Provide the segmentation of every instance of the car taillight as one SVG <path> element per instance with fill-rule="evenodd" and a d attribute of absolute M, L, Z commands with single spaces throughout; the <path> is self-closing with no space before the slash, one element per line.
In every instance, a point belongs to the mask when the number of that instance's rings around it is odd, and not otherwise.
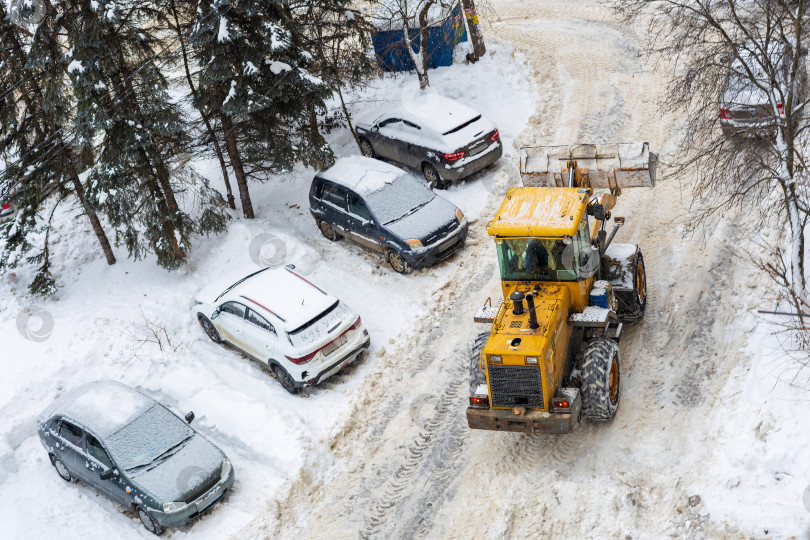
<path fill-rule="evenodd" d="M 357 319 L 355 322 L 349 329 L 350 330 L 357 330 L 362 324 L 361 316 L 360 318 L 359 315 Z"/>
<path fill-rule="evenodd" d="M 784 116 L 785 112 L 784 111 L 784 107 L 782 103 L 778 103 L 777 106 L 777 108 L 779 116 Z"/>
<path fill-rule="evenodd" d="M 723 119 L 731 119 L 731 115 L 729 109 L 727 108 L 721 108 L 720 111 L 720 117 Z"/>
<path fill-rule="evenodd" d="M 461 152 L 449 153 L 444 153 L 442 154 L 443 156 L 446 160 L 451 162 L 456 161 L 463 158 L 465 154 L 465 151 L 459 151 Z"/>
<path fill-rule="evenodd" d="M 499 138 L 499 131 L 497 128 L 494 133 L 490 136 L 490 140 L 495 141 L 497 141 Z"/>
<path fill-rule="evenodd" d="M 284 355 L 288 360 L 298 365 L 302 365 L 307 363 L 313 359 L 316 354 L 320 351 L 320 349 L 301 357 L 296 358 Z"/>
<path fill-rule="evenodd" d="M 562 398 L 553 398 L 552 401 L 552 407 L 555 408 L 562 408 L 567 409 L 570 405 L 568 399 Z"/>
<path fill-rule="evenodd" d="M 9 202 L 7 202 L 2 205 L 2 210 L 9 210 L 11 206 L 11 203 Z"/>

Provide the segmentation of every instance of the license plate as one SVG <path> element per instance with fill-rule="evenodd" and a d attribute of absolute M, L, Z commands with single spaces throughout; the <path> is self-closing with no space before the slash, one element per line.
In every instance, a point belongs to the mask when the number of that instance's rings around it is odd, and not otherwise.
<path fill-rule="evenodd" d="M 200 512 L 207 508 L 215 502 L 224 494 L 219 492 L 219 487 L 218 487 L 197 504 L 198 510 Z"/>
<path fill-rule="evenodd" d="M 438 251 L 440 252 L 444 251 L 449 248 L 456 242 L 456 238 L 451 238 L 443 243 L 438 247 Z"/>
<path fill-rule="evenodd" d="M 345 336 L 341 336 L 335 340 L 324 348 L 323 351 L 324 356 L 329 356 L 347 342 L 347 338 Z"/>
<path fill-rule="evenodd" d="M 470 156 L 474 156 L 482 152 L 486 147 L 486 145 L 480 142 L 477 146 L 470 148 L 469 153 Z"/>

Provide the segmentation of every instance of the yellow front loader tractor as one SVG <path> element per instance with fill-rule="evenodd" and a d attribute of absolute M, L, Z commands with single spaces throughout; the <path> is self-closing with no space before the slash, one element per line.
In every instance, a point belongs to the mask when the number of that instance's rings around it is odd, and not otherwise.
<path fill-rule="evenodd" d="M 488 234 L 494 238 L 500 270 L 503 299 L 496 307 L 489 301 L 475 313 L 475 322 L 492 325 L 476 339 L 470 361 L 470 401 L 467 413 L 469 428 L 505 431 L 567 433 L 573 430 L 582 416 L 591 420 L 611 420 L 616 413 L 620 397 L 621 369 L 618 343 L 624 323 L 641 319 L 647 303 L 645 265 L 638 245 L 613 243 L 614 236 L 625 220 L 615 216 L 610 234 L 606 228 L 622 188 L 654 186 L 657 158 L 646 143 L 607 144 L 521 148 L 520 169 L 523 187 L 511 187 L 494 219 L 487 226 Z"/>

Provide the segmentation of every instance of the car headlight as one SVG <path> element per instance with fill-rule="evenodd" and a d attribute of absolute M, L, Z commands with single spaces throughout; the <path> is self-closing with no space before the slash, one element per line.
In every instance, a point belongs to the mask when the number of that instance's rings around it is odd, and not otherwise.
<path fill-rule="evenodd" d="M 182 509 L 187 504 L 183 502 L 168 502 L 163 504 L 163 513 L 171 513 L 176 512 Z"/>
<path fill-rule="evenodd" d="M 409 239 L 405 242 L 407 242 L 412 250 L 414 250 L 423 248 L 423 245 L 421 241 L 417 239 Z"/>
<path fill-rule="evenodd" d="M 221 472 L 221 480 L 225 480 L 229 476 L 232 469 L 232 465 L 229 459 L 227 458 L 223 458 Z"/>
<path fill-rule="evenodd" d="M 462 223 L 463 222 L 465 217 L 464 216 L 463 212 L 459 209 L 457 209 L 456 214 L 457 219 L 459 223 Z"/>

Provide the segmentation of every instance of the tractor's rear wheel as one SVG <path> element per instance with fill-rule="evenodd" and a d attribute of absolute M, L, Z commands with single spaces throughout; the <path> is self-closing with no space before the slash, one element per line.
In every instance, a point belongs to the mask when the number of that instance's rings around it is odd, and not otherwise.
<path fill-rule="evenodd" d="M 618 342 L 607 338 L 597 338 L 588 342 L 584 354 L 581 372 L 582 380 L 581 385 L 582 403 L 583 407 L 582 412 L 583 416 L 593 421 L 605 421 L 613 419 L 617 411 L 620 393 L 620 381 L 621 377 Z"/>
<path fill-rule="evenodd" d="M 486 384 L 486 375 L 481 366 L 481 354 L 491 333 L 485 332 L 477 336 L 474 342 L 470 357 L 470 394 L 474 393 L 479 385 Z"/>

